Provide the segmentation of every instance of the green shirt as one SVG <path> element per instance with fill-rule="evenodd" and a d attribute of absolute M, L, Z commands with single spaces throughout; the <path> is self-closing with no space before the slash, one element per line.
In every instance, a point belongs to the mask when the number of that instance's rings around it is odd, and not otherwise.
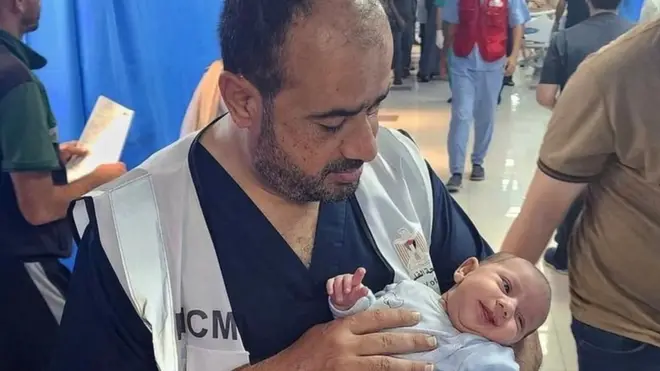
<path fill-rule="evenodd" d="M 47 64 L 45 59 L 19 40 L 4 31 L 0 31 L 0 111 L 0 165 L 2 172 L 27 171 L 47 171 L 60 170 L 59 157 L 55 146 L 58 141 L 56 123 L 43 85 L 31 70 L 42 68 Z"/>
<path fill-rule="evenodd" d="M 435 0 L 435 3 L 436 7 L 441 8 L 443 8 L 445 4 L 445 0 Z"/>
<path fill-rule="evenodd" d="M 62 220 L 40 226 L 33 226 L 27 222 L 19 208 L 10 174 L 18 172 L 47 172 L 52 174 L 53 184 L 58 185 L 67 184 L 66 171 L 59 157 L 57 126 L 44 87 L 32 70 L 46 66 L 46 59 L 9 33 L 0 30 L 0 254 L 5 253 L 22 257 L 65 256 L 69 255 L 72 241 L 69 227 L 66 221 Z"/>

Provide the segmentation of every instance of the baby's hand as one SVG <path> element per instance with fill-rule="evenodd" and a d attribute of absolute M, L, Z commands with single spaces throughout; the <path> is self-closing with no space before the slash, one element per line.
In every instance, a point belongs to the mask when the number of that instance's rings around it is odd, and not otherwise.
<path fill-rule="evenodd" d="M 327 282 L 327 292 L 330 297 L 332 304 L 338 309 L 344 311 L 348 310 L 354 306 L 358 300 L 368 295 L 369 289 L 362 284 L 362 281 L 366 274 L 366 269 L 362 268 L 358 268 L 354 274 L 350 274 L 340 275 L 330 279 Z"/>

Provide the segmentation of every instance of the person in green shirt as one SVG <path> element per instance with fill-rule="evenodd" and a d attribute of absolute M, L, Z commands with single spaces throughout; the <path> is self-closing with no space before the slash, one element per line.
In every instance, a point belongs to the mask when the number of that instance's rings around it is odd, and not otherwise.
<path fill-rule="evenodd" d="M 0 0 L 0 282 L 0 332 L 0 370 L 43 371 L 47 366 L 64 304 L 69 272 L 57 260 L 71 255 L 72 241 L 70 228 L 65 219 L 70 202 L 91 190 L 125 173 L 125 166 L 119 163 L 103 165 L 87 176 L 68 185 L 65 164 L 74 156 L 84 156 L 87 152 L 74 143 L 58 144 L 57 125 L 44 87 L 32 70 L 45 67 L 46 59 L 20 41 L 25 33 L 36 30 L 39 24 L 41 0 Z"/>

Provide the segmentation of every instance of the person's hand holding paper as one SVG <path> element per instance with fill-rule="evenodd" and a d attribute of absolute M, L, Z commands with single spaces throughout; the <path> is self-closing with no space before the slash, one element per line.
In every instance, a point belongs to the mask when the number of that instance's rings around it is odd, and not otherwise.
<path fill-rule="evenodd" d="M 78 142 L 67 148 L 73 155 L 66 164 L 68 177 L 71 182 L 97 170 L 102 164 L 111 164 L 125 169 L 124 165 L 118 163 L 134 115 L 133 111 L 105 97 L 100 96 Z"/>
<path fill-rule="evenodd" d="M 60 144 L 59 148 L 60 152 L 60 158 L 63 163 L 66 164 L 74 157 L 85 157 L 89 152 L 87 149 L 81 146 L 78 146 L 78 141 L 71 141 Z"/>

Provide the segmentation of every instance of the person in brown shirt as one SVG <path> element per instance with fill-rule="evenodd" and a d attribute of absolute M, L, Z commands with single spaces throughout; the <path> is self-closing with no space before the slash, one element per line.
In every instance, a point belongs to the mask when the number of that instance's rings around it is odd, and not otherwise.
<path fill-rule="evenodd" d="M 575 227 L 569 245 L 569 277 L 573 320 L 572 329 L 577 345 L 580 371 L 648 371 L 660 369 L 660 203 L 660 115 L 658 111 L 660 84 L 660 19 L 631 30 L 586 60 L 569 81 L 556 106 L 541 148 L 538 166 L 520 213 L 514 222 L 503 244 L 503 249 L 536 263 L 569 206 L 578 195 L 585 191 L 585 207 Z"/>

